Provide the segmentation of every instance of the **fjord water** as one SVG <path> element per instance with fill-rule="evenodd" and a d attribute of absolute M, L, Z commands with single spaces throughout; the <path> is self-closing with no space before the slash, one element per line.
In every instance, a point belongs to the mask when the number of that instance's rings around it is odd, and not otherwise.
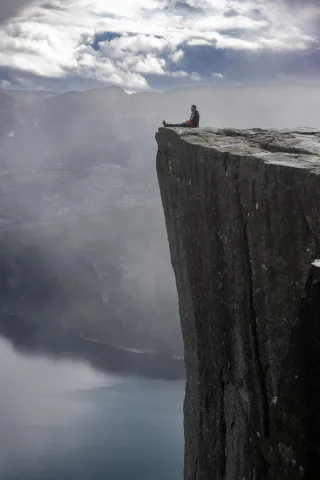
<path fill-rule="evenodd" d="M 184 391 L 184 382 L 141 378 L 130 376 L 101 373 L 85 363 L 62 358 L 58 359 L 39 354 L 33 355 L 21 353 L 6 340 L 0 338 L 0 480 L 182 480 L 183 460 L 182 404 Z"/>

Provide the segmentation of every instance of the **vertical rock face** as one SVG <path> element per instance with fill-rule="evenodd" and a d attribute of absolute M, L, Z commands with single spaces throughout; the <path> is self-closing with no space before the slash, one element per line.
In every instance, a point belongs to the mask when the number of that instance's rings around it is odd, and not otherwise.
<path fill-rule="evenodd" d="M 294 131 L 261 130 L 177 129 L 160 128 L 156 136 L 158 144 L 157 169 L 166 222 L 172 262 L 176 277 L 185 350 L 187 377 L 185 405 L 185 480 L 287 480 L 319 478 L 320 386 L 320 318 L 319 267 L 317 262 L 310 268 L 312 263 L 320 254 L 320 131 L 305 129 Z"/>

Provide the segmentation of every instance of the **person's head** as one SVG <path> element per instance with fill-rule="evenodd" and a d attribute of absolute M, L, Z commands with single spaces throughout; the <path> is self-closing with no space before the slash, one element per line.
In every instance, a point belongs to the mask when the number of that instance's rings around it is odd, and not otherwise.
<path fill-rule="evenodd" d="M 191 111 L 194 112 L 195 112 L 197 108 L 196 105 L 192 105 L 191 107 Z"/>

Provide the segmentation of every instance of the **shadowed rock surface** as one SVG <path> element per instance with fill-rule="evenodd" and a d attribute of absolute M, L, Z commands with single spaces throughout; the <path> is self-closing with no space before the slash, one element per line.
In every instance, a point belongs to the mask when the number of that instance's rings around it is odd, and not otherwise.
<path fill-rule="evenodd" d="M 310 129 L 285 130 L 187 129 L 160 129 L 156 135 L 158 144 L 157 169 L 166 222 L 172 262 L 176 278 L 185 351 L 187 378 L 185 406 L 185 480 L 287 480 L 319 478 L 319 405 L 320 303 L 318 263 L 311 265 L 319 256 L 320 224 L 319 217 L 320 195 L 320 130 Z"/>

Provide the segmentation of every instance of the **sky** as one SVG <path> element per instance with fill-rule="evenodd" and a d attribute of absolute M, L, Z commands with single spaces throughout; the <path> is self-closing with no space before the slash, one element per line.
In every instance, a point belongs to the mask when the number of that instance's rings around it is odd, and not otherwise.
<path fill-rule="evenodd" d="M 155 90 L 161 91 L 179 87 L 203 84 L 236 84 L 302 82 L 318 82 L 320 61 L 318 32 L 320 9 L 316 0 L 120 0 L 114 1 L 92 0 L 1 0 L 0 11 L 0 87 L 4 88 L 65 90 L 82 89 L 113 85 L 120 86 L 129 92 Z"/>

